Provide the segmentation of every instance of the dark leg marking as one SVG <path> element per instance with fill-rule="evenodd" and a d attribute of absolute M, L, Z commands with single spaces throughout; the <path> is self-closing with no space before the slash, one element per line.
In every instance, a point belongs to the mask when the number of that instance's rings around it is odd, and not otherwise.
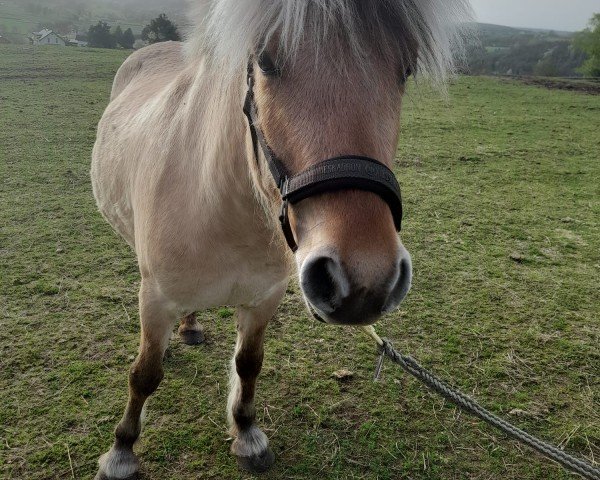
<path fill-rule="evenodd" d="M 255 423 L 256 413 L 254 401 L 256 381 L 262 367 L 264 351 L 263 346 L 265 329 L 281 297 L 277 296 L 273 300 L 272 304 L 263 305 L 261 309 L 252 309 L 238 308 L 238 331 L 236 349 L 232 361 L 228 407 L 228 413 L 232 435 L 236 437 L 231 447 L 232 453 L 236 455 L 239 467 L 252 473 L 261 473 L 266 471 L 273 465 L 275 458 L 269 446 L 267 437 Z"/>
<path fill-rule="evenodd" d="M 158 387 L 163 377 L 163 370 L 162 361 L 172 330 L 173 315 L 168 311 L 164 309 L 163 305 L 144 290 L 144 280 L 140 294 L 141 341 L 138 356 L 130 368 L 129 377 L 129 399 L 123 416 L 115 430 L 115 438 L 114 443 L 109 451 L 99 458 L 99 470 L 95 478 L 97 480 L 131 480 L 139 478 L 139 461 L 133 451 L 133 447 L 141 432 L 143 407 L 146 400 Z"/>

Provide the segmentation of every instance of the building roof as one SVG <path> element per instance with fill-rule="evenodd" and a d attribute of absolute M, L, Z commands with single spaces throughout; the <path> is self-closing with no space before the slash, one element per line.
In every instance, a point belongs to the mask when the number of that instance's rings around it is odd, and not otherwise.
<path fill-rule="evenodd" d="M 48 29 L 43 29 L 38 32 L 33 32 L 33 35 L 38 37 L 41 38 L 45 37 L 46 36 L 51 33 L 52 33 L 52 30 Z"/>
<path fill-rule="evenodd" d="M 84 47 L 88 46 L 88 42 L 87 41 L 75 40 L 69 40 L 70 44 L 79 46 Z"/>
<path fill-rule="evenodd" d="M 53 31 L 49 29 L 44 29 L 38 32 L 33 32 L 33 35 L 36 37 L 37 41 L 40 41 L 52 34 L 53 34 L 59 38 L 64 42 L 66 43 L 66 40 L 62 37 Z"/>
<path fill-rule="evenodd" d="M 59 38 L 64 41 L 60 36 L 52 31 L 49 32 L 39 38 L 40 41 L 49 36 L 53 34 Z"/>

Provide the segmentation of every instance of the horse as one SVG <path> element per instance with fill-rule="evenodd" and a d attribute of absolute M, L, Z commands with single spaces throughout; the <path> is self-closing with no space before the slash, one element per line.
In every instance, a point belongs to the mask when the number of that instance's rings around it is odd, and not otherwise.
<path fill-rule="evenodd" d="M 194 28 L 184 42 L 156 43 L 133 53 L 116 72 L 109 105 L 99 123 L 90 167 L 93 191 L 100 213 L 136 252 L 140 272 L 139 309 L 141 329 L 139 352 L 129 371 L 129 398 L 110 450 L 99 458 L 98 480 L 136 478 L 141 465 L 132 448 L 141 433 L 143 404 L 157 388 L 163 376 L 162 359 L 177 321 L 182 342 L 200 344 L 204 334 L 194 312 L 223 305 L 236 306 L 237 339 L 231 363 L 227 412 L 233 440 L 231 447 L 240 467 L 251 472 L 264 472 L 275 462 L 267 437 L 256 423 L 254 400 L 256 381 L 262 366 L 265 329 L 286 291 L 289 279 L 295 271 L 308 311 L 323 322 L 341 325 L 369 325 L 397 307 L 411 288 L 412 259 L 398 236 L 402 214 L 399 188 L 391 170 L 400 134 L 400 111 L 406 83 L 411 73 L 442 85 L 456 66 L 454 51 L 462 45 L 463 21 L 471 15 L 468 0 L 195 0 Z"/>

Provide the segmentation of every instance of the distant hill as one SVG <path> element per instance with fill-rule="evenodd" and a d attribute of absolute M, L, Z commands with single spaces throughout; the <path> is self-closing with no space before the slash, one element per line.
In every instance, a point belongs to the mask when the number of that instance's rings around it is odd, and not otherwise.
<path fill-rule="evenodd" d="M 491 45 L 498 46 L 510 46 L 522 39 L 535 38 L 549 40 L 571 40 L 575 32 L 558 31 L 546 29 L 528 28 L 520 28 L 484 23 L 472 24 L 472 26 L 478 34 L 480 41 L 487 46 Z"/>
<path fill-rule="evenodd" d="M 579 76 L 577 70 L 582 64 L 585 59 L 585 55 L 574 50 L 572 46 L 573 32 L 568 32 L 527 28 L 518 28 L 489 24 L 477 24 L 473 27 L 478 33 L 478 40 L 469 49 L 466 71 L 473 74 L 503 74 L 551 76 Z"/>

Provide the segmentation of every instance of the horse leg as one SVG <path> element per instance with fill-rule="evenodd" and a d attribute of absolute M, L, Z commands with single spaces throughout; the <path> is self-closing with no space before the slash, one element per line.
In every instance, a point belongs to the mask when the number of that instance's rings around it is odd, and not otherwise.
<path fill-rule="evenodd" d="M 165 303 L 151 286 L 143 280 L 139 295 L 141 327 L 141 337 L 138 355 L 131 367 L 129 375 L 129 399 L 123 416 L 115 431 L 115 442 L 109 451 L 99 458 L 99 469 L 95 480 L 134 479 L 138 477 L 139 462 L 133 451 L 133 446 L 141 433 L 142 412 L 145 401 L 157 388 L 163 376 L 162 360 L 170 338 L 173 324 L 176 318 L 176 313 L 166 308 Z"/>
<path fill-rule="evenodd" d="M 238 328 L 236 348 L 232 361 L 230 376 L 230 391 L 228 401 L 228 416 L 231 432 L 235 439 L 231 447 L 232 453 L 236 455 L 240 467 L 253 473 L 259 473 L 268 470 L 274 462 L 274 455 L 268 445 L 268 440 L 266 436 L 255 424 L 255 414 L 254 397 L 256 380 L 262 366 L 263 356 L 263 343 L 265 330 L 268 323 L 275 311 L 285 290 L 280 291 L 269 301 L 257 308 L 238 308 Z"/>
<path fill-rule="evenodd" d="M 204 342 L 205 338 L 202 327 L 197 320 L 195 313 L 192 313 L 182 318 L 178 331 L 181 341 L 187 345 L 198 345 Z"/>

